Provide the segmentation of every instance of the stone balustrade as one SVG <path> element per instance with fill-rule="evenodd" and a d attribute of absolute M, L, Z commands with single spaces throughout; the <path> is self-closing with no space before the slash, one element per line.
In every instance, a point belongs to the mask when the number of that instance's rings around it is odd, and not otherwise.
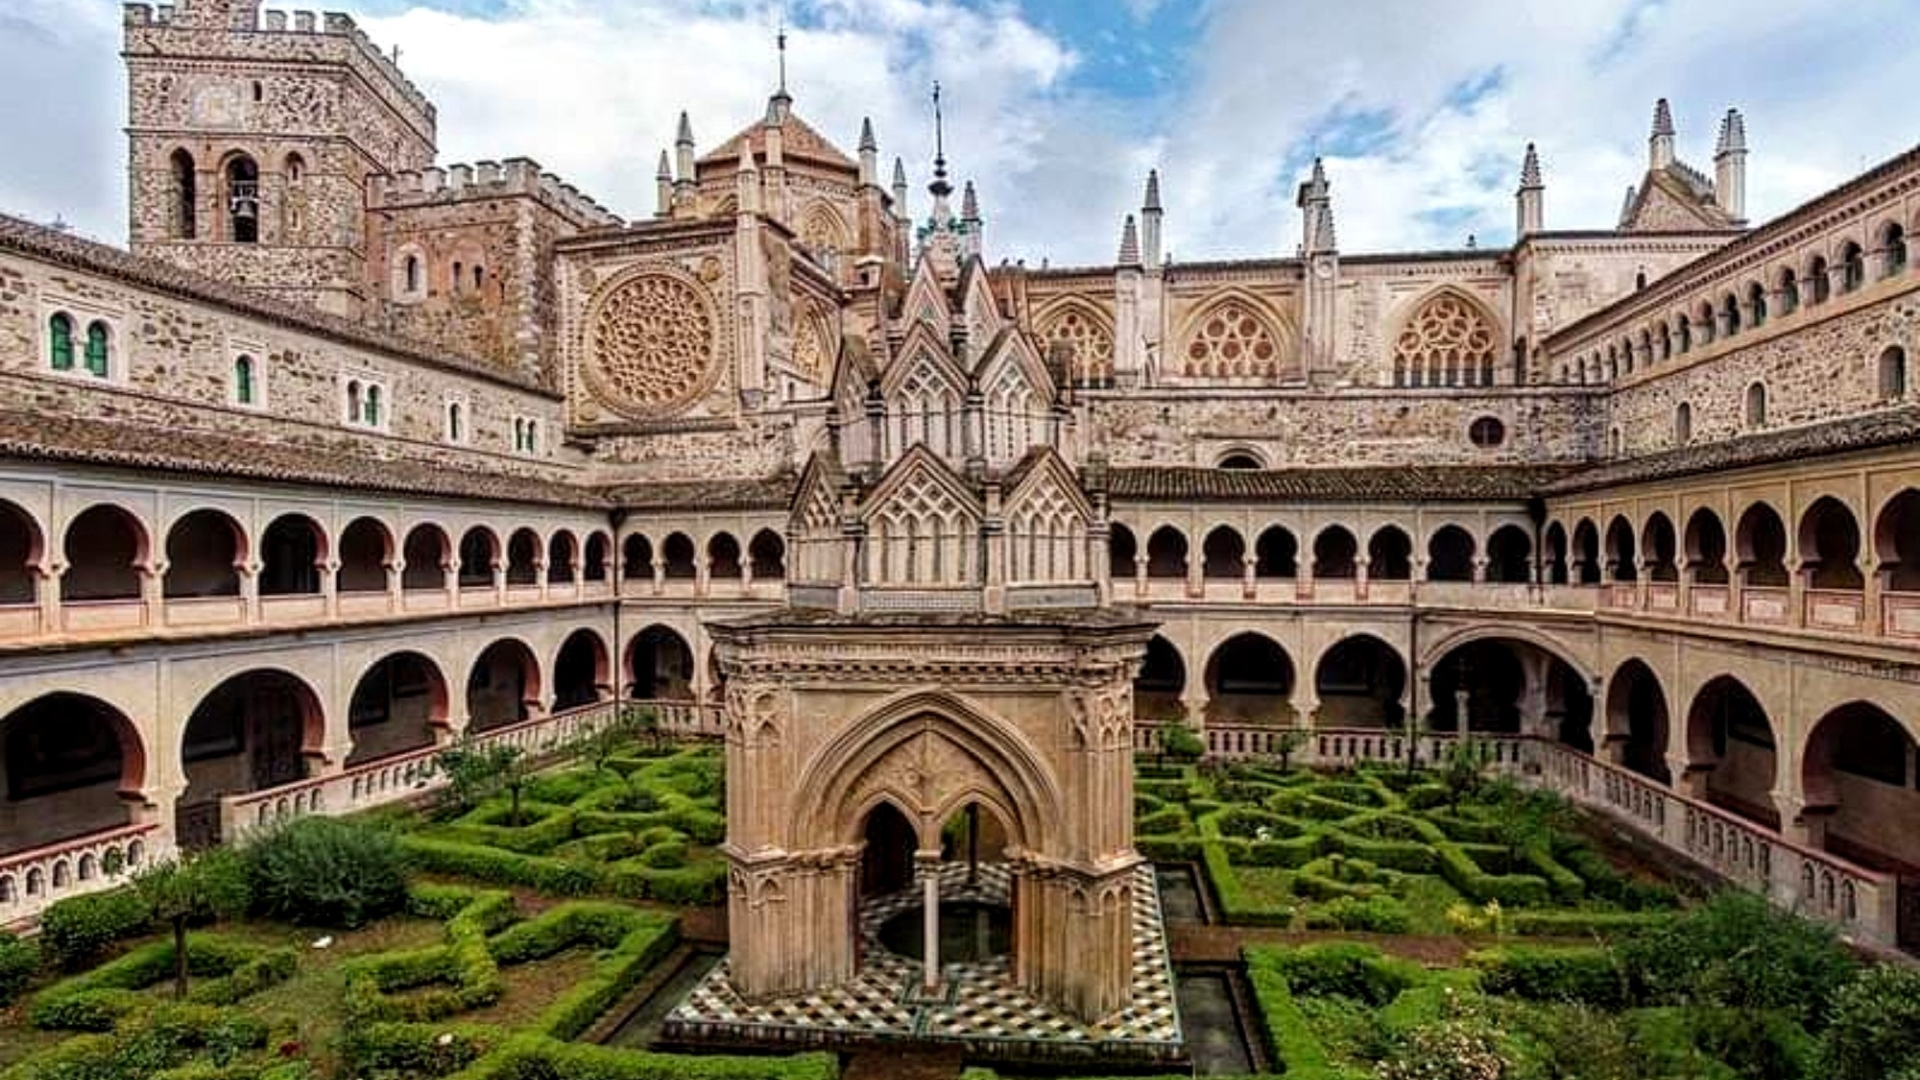
<path fill-rule="evenodd" d="M 29 923 L 54 902 L 66 897 L 101 890 L 120 883 L 155 857 L 168 853 L 160 849 L 160 825 L 151 822 L 126 826 L 0 857 L 0 927 Z"/>

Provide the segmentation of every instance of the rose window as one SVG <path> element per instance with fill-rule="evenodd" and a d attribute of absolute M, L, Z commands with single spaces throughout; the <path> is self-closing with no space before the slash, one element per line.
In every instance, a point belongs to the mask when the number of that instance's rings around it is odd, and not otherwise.
<path fill-rule="evenodd" d="M 1439 296 L 1422 306 L 1397 339 L 1394 352 L 1394 380 L 1396 385 L 1425 386 L 1486 385 L 1492 382 L 1496 335 L 1493 328 L 1474 306 L 1455 296 Z"/>
<path fill-rule="evenodd" d="M 718 372 L 714 354 L 716 320 L 709 299 L 696 285 L 670 273 L 652 272 L 633 277 L 614 287 L 598 306 L 591 324 L 592 338 L 587 374 L 594 389 L 614 406 L 633 413 L 658 413 L 685 405 L 704 393 Z"/>
<path fill-rule="evenodd" d="M 1276 371 L 1277 346 L 1265 322 L 1242 302 L 1230 300 L 1217 306 L 1203 318 L 1194 331 L 1186 349 L 1186 375 L 1196 377 L 1271 377 Z"/>

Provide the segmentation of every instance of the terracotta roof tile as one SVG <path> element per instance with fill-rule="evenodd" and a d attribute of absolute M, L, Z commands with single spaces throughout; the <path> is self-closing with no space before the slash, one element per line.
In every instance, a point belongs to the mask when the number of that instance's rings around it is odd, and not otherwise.
<path fill-rule="evenodd" d="M 1109 469 L 1109 490 L 1113 499 L 1143 501 L 1260 501 L 1314 499 L 1345 501 L 1395 500 L 1400 501 L 1518 500 L 1528 498 L 1567 471 L 1563 466 L 1517 466 L 1299 468 L 1272 470 L 1229 470 L 1197 467 L 1131 466 Z"/>
<path fill-rule="evenodd" d="M 1753 434 L 1714 443 L 1685 447 L 1608 463 L 1579 471 L 1546 486 L 1545 494 L 1561 494 L 1840 453 L 1920 442 L 1920 405 L 1908 405 L 1822 423 Z"/>
<path fill-rule="evenodd" d="M 601 492 L 544 478 L 455 468 L 428 462 L 358 453 L 343 440 L 319 440 L 306 445 L 86 418 L 0 410 L 0 457 L 86 464 L 410 494 L 585 507 L 607 507 Z"/>
<path fill-rule="evenodd" d="M 742 480 L 723 480 L 622 485 L 608 489 L 607 495 L 615 505 L 632 510 L 660 510 L 683 511 L 716 510 L 784 510 L 789 506 L 798 478 L 789 474 L 773 477 Z"/>
<path fill-rule="evenodd" d="M 556 400 L 560 395 L 515 372 L 387 331 L 377 331 L 360 323 L 276 298 L 156 259 L 137 256 L 120 248 L 76 236 L 0 213 L 0 252 L 11 252 L 89 273 L 97 274 L 187 300 L 216 305 L 257 320 L 357 347 L 531 392 Z"/>

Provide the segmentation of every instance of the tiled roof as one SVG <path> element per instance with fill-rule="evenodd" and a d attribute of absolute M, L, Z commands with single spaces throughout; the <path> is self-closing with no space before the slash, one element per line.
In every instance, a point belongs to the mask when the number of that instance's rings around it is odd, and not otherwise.
<path fill-rule="evenodd" d="M 387 331 L 376 331 L 360 323 L 289 302 L 159 260 L 137 256 L 120 248 L 79 237 L 0 213 L 0 252 L 12 252 L 193 301 L 215 305 L 257 320 L 437 368 L 490 381 L 558 400 L 560 395 L 515 372 Z"/>
<path fill-rule="evenodd" d="M 743 480 L 721 480 L 620 485 L 606 490 L 613 505 L 632 510 L 672 511 L 731 510 L 784 510 L 788 507 L 798 480 L 792 474 Z"/>
<path fill-rule="evenodd" d="M 175 428 L 159 428 L 117 421 L 0 410 L 0 457 L 90 464 L 177 473 L 332 486 L 395 493 L 586 507 L 607 507 L 605 496 L 593 490 L 548 479 L 456 468 L 412 460 L 355 453 L 340 440 L 318 439 L 309 444 L 275 442 Z"/>
<path fill-rule="evenodd" d="M 783 156 L 812 161 L 851 171 L 857 169 L 855 163 L 830 140 L 789 110 L 779 122 Z M 767 137 L 766 133 L 768 125 L 763 121 L 757 121 L 725 141 L 718 147 L 699 158 L 697 165 L 733 165 L 739 160 L 743 143 L 750 143 L 757 158 L 765 158 Z"/>
<path fill-rule="evenodd" d="M 1562 466 L 1510 466 L 1301 468 L 1273 470 L 1232 470 L 1196 467 L 1133 466 L 1112 468 L 1109 472 L 1110 495 L 1116 500 L 1157 501 L 1263 501 L 1296 499 L 1445 501 L 1526 499 L 1569 470 Z"/>
<path fill-rule="evenodd" d="M 1920 406 L 1908 405 L 1823 423 L 1752 434 L 1721 442 L 1685 447 L 1604 464 L 1577 472 L 1547 486 L 1545 494 L 1567 494 L 1599 488 L 1896 445 L 1920 442 Z"/>

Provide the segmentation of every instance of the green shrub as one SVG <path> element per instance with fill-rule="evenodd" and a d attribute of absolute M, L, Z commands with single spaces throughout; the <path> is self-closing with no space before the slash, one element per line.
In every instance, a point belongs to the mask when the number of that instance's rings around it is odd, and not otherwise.
<path fill-rule="evenodd" d="M 1508 931 L 1516 935 L 1595 938 L 1611 939 L 1641 931 L 1671 917 L 1664 913 L 1544 910 L 1540 911 L 1512 911 L 1505 914 Z"/>
<path fill-rule="evenodd" d="M 174 942 L 156 941 L 131 951 L 103 965 L 50 986 L 35 996 L 28 1011 L 28 1021 L 45 1030 L 106 1031 L 148 999 L 138 992 L 172 978 L 176 970 Z M 198 934 L 187 939 L 187 972 L 202 981 L 193 986 L 189 1000 L 210 1005 L 230 1004 L 292 975 L 297 959 L 292 949 L 270 949 L 209 934 Z"/>
<path fill-rule="evenodd" d="M 1624 973 L 1610 950 L 1596 947 L 1553 948 L 1517 945 L 1474 952 L 1466 958 L 1469 964 L 1482 972 L 1482 986 L 1487 992 L 1514 996 L 1537 1001 L 1579 1003 L 1610 1008 L 1623 1007 L 1627 999 Z"/>
<path fill-rule="evenodd" d="M 1853 975 L 1855 966 L 1830 929 L 1773 908 L 1762 896 L 1731 890 L 1697 908 L 1654 924 L 1628 937 L 1618 947 L 1623 964 L 1647 1002 L 1657 1004 L 1704 1005 L 1757 1010 L 1781 1010 L 1810 1028 L 1824 1020 L 1828 1004 Z"/>
<path fill-rule="evenodd" d="M 1736 1009 L 1707 1006 L 1687 1006 L 1643 1010 L 1632 1015 L 1646 1058 L 1644 1076 L 1710 1077 L 1714 1080 L 1791 1080 L 1818 1075 L 1810 1071 L 1816 1056 L 1815 1042 L 1791 1016 L 1775 1010 Z M 1884 1079 L 1885 1072 L 1873 1074 Z"/>
<path fill-rule="evenodd" d="M 1651 1071 L 1635 1033 L 1621 1016 L 1585 1004 L 1536 1005 L 1511 1012 L 1511 1028 L 1518 1051 L 1511 1080 L 1636 1080 L 1667 1075 Z"/>
<path fill-rule="evenodd" d="M 1391 895 L 1376 895 L 1368 897 L 1341 897 L 1307 913 L 1306 924 L 1309 929 L 1329 928 L 1360 932 L 1403 934 L 1411 931 L 1413 915 L 1404 902 Z"/>
<path fill-rule="evenodd" d="M 1285 950 L 1271 950 L 1265 954 L 1268 966 L 1285 978 L 1291 993 L 1301 996 L 1344 996 L 1376 1006 L 1384 1005 L 1419 980 L 1420 968 L 1410 962 L 1387 957 L 1370 946 L 1344 942 L 1329 942 Z"/>
<path fill-rule="evenodd" d="M 34 942 L 21 939 L 9 932 L 0 931 L 0 1008 L 10 1005 L 31 980 L 40 965 L 40 950 Z"/>
<path fill-rule="evenodd" d="M 417 868 L 425 871 L 464 877 L 493 884 L 523 886 L 561 895 L 583 895 L 596 888 L 598 876 L 593 868 L 546 857 L 525 855 L 494 848 L 417 836 L 402 836 L 400 846 Z"/>
<path fill-rule="evenodd" d="M 39 942 L 45 958 L 59 968 L 71 971 L 88 966 L 116 942 L 145 934 L 153 928 L 151 908 L 133 890 L 125 888 L 67 898 L 52 904 L 41 916 Z"/>
<path fill-rule="evenodd" d="M 1830 1007 L 1820 1041 L 1820 1076 L 1828 1080 L 1881 1080 L 1890 1062 L 1920 1063 L 1920 972 L 1905 966 L 1886 965 L 1864 969 L 1839 991 Z"/>
<path fill-rule="evenodd" d="M 1469 994 L 1445 997 L 1442 1017 L 1403 1031 L 1392 1051 L 1377 1065 L 1379 1080 L 1503 1080 L 1513 1067 L 1504 1047 L 1501 1031 L 1484 1010 L 1482 1002 Z"/>
<path fill-rule="evenodd" d="M 1135 823 L 1135 835 L 1177 835 L 1190 829 L 1190 823 L 1184 810 L 1176 807 L 1170 807 L 1151 812 L 1137 817 Z"/>
<path fill-rule="evenodd" d="M 315 816 L 296 820 L 257 839 L 244 850 L 254 910 L 262 916 L 295 924 L 350 929 L 403 909 L 407 905 L 406 856 L 392 831 L 339 818 Z"/>

